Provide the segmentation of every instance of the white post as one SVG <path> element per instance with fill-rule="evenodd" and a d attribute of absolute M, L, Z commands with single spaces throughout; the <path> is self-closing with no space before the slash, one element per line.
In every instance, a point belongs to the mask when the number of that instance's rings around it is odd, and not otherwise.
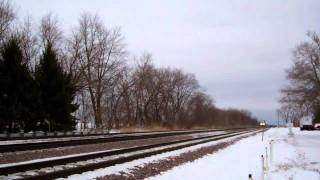
<path fill-rule="evenodd" d="M 292 123 L 288 123 L 289 128 L 289 132 L 288 135 L 292 137 L 293 135 L 294 137 L 294 132 L 293 134 L 292 129 L 293 123 L 291 122 Z"/>
<path fill-rule="evenodd" d="M 266 146 L 265 149 L 265 154 L 266 152 L 265 161 L 265 171 L 267 175 L 268 172 L 268 152 L 267 154 L 268 151 Z"/>
<path fill-rule="evenodd" d="M 273 142 L 275 141 L 271 140 L 269 144 L 270 144 L 270 164 L 272 164 L 273 160 Z"/>
<path fill-rule="evenodd" d="M 261 179 L 264 180 L 264 158 L 262 154 L 261 156 L 261 160 L 262 168 Z"/>

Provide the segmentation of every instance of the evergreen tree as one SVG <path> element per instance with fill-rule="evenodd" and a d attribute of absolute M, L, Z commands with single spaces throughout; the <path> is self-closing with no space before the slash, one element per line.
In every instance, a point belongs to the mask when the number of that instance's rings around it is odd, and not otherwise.
<path fill-rule="evenodd" d="M 43 54 L 40 60 L 40 64 L 36 67 L 36 79 L 39 85 L 40 91 L 40 102 L 41 106 L 40 108 L 42 119 L 43 120 L 41 124 L 46 128 L 50 128 L 51 131 L 72 130 L 74 129 L 76 123 L 75 118 L 72 114 L 78 108 L 76 104 L 73 103 L 76 91 L 72 80 L 72 76 L 64 72 L 58 61 L 55 51 L 49 43 L 45 49 Z"/>
<path fill-rule="evenodd" d="M 35 122 L 36 115 L 35 115 L 31 108 L 35 106 L 34 102 L 35 83 L 30 72 L 29 71 L 27 65 L 23 63 L 23 57 L 22 52 L 19 46 L 19 40 L 16 38 L 11 38 L 8 42 L 4 43 L 0 53 L 1 54 L 0 65 L 0 131 L 16 132 L 17 131 L 23 129 L 25 125 L 31 122 Z"/>

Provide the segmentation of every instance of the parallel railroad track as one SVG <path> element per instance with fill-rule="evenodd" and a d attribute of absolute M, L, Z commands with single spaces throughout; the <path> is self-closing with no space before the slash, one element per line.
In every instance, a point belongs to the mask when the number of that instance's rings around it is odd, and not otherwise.
<path fill-rule="evenodd" d="M 16 143 L 0 144 L 0 153 L 11 152 L 31 150 L 37 150 L 42 149 L 62 147 L 80 145 L 86 145 L 91 144 L 104 143 L 122 141 L 132 140 L 145 139 L 153 138 L 166 137 L 180 135 L 184 135 L 200 133 L 213 132 L 219 131 L 242 130 L 239 128 L 235 129 L 210 129 L 202 130 L 180 131 L 168 131 L 160 132 L 138 133 L 121 134 L 113 135 L 109 135 L 89 137 L 83 137 L 75 139 L 57 139 L 53 141 L 49 139 L 44 141 L 36 142 L 24 142 Z"/>
<path fill-rule="evenodd" d="M 183 132 L 187 130 L 173 130 L 171 131 L 165 130 L 161 130 L 159 131 L 151 131 L 131 132 L 114 132 L 110 133 L 104 132 L 99 133 L 97 132 L 86 132 L 88 133 L 82 132 L 77 132 L 69 134 L 66 131 L 64 135 L 50 135 L 44 136 L 46 135 L 40 136 L 28 136 L 6 137 L 0 137 L 0 143 L 1 141 L 20 140 L 26 140 L 39 139 L 37 140 L 44 139 L 60 139 L 64 138 L 91 137 L 97 136 L 116 135 L 121 135 L 140 134 L 158 133 L 179 132 Z M 195 129 L 191 130 L 188 130 L 189 131 L 198 131 L 209 130 L 207 129 Z M 56 132 L 59 133 L 63 133 L 61 132 Z M 240 129 L 242 128 L 237 128 Z M 215 129 L 210 129 L 213 130 Z"/>
<path fill-rule="evenodd" d="M 44 179 L 51 179 L 63 177 L 66 177 L 73 174 L 77 174 L 96 169 L 110 166 L 134 160 L 165 152 L 171 151 L 204 143 L 218 140 L 230 137 L 261 130 L 251 129 L 249 130 L 243 130 L 231 131 L 223 134 L 215 135 L 210 135 L 202 137 L 180 140 L 149 145 L 131 147 L 127 148 L 104 151 L 72 156 L 61 157 L 53 159 L 34 162 L 29 162 L 5 166 L 0 166 L 0 180 L 1 178 Z"/>

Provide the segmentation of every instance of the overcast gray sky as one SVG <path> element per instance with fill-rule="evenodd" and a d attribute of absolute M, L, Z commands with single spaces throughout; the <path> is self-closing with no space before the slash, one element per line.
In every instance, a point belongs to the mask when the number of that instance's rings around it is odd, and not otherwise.
<path fill-rule="evenodd" d="M 187 72 L 194 73 L 202 86 L 215 100 L 217 106 L 224 108 L 232 107 L 250 110 L 257 117 L 274 123 L 277 117 L 275 111 L 278 107 L 279 90 L 285 83 L 285 75 L 284 70 L 289 67 L 291 59 L 291 51 L 297 44 L 306 39 L 307 30 L 320 32 L 320 0 L 314 0 L 209 0 L 161 0 L 155 1 L 147 0 L 34 0 L 12 0 L 18 8 L 20 17 L 30 14 L 37 22 L 45 13 L 52 12 L 58 16 L 65 30 L 69 31 L 70 27 L 76 25 L 79 15 L 83 12 L 90 12 L 99 14 L 107 26 L 111 27 L 120 26 L 128 49 L 133 55 L 146 51 L 153 53 L 154 63 L 158 66 L 180 68 Z"/>

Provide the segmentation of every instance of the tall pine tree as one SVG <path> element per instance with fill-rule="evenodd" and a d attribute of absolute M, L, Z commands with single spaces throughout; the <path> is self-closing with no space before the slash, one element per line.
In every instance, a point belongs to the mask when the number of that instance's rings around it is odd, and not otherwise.
<path fill-rule="evenodd" d="M 71 114 L 78 108 L 76 104 L 73 103 L 75 95 L 75 87 L 72 80 L 72 76 L 69 74 L 64 72 L 58 61 L 57 57 L 56 52 L 49 43 L 48 43 L 40 60 L 40 64 L 36 67 L 36 79 L 39 85 L 40 91 L 40 100 L 43 123 L 43 126 L 51 129 L 51 131 L 73 130 L 76 124 L 75 116 Z M 50 123 L 50 125 L 46 125 L 46 121 Z"/>
<path fill-rule="evenodd" d="M 0 68 L 0 131 L 16 132 L 24 128 L 27 124 L 32 123 L 34 124 L 36 117 L 33 107 L 35 107 L 36 101 L 34 97 L 36 89 L 35 82 L 32 76 L 23 60 L 22 51 L 19 46 L 19 41 L 17 38 L 13 37 L 6 42 L 1 49 Z"/>

